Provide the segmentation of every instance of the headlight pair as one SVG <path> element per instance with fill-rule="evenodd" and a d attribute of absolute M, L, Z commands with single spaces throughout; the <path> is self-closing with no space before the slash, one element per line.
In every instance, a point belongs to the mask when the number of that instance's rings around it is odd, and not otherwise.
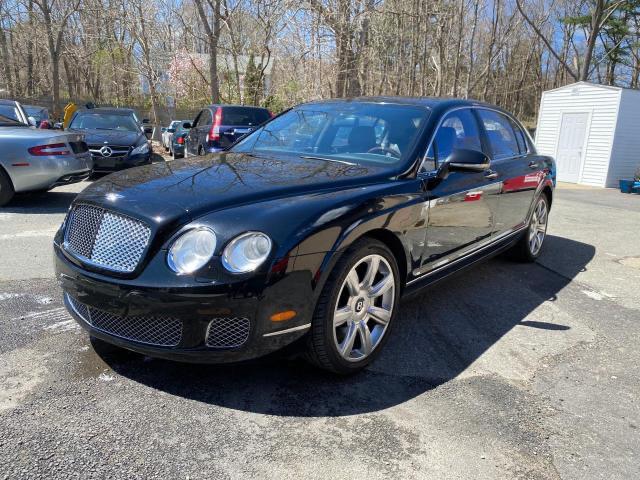
<path fill-rule="evenodd" d="M 192 274 L 204 266 L 212 257 L 215 251 L 217 238 L 215 234 L 210 228 L 200 227 L 188 231 L 180 236 L 171 246 L 167 258 L 167 263 L 172 270 L 179 274 Z M 267 258 L 271 251 L 272 245 L 271 239 L 265 234 L 261 232 L 246 232 L 236 237 L 228 243 L 222 254 L 222 261 L 224 268 L 233 273 L 247 273 L 256 270 Z"/>

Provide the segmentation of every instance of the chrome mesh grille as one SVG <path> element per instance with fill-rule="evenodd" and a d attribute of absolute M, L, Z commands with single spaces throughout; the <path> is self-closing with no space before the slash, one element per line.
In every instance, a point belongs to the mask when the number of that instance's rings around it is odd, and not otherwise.
<path fill-rule="evenodd" d="M 217 348 L 227 348 L 240 346 L 246 342 L 249 336 L 250 330 L 250 319 L 242 317 L 235 317 L 231 318 L 225 317 L 215 318 L 210 322 L 207 332 L 206 341 L 206 346 Z"/>
<path fill-rule="evenodd" d="M 120 316 L 85 305 L 69 295 L 65 294 L 74 311 L 90 325 L 96 329 L 121 338 L 151 345 L 172 347 L 178 345 L 182 337 L 182 321 L 168 316 Z"/>
<path fill-rule="evenodd" d="M 89 205 L 81 205 L 77 206 L 70 212 L 65 233 L 65 248 L 73 254 L 90 263 L 113 271 L 129 273 L 135 270 L 147 246 L 150 236 L 150 230 L 145 224 L 132 218 Z"/>

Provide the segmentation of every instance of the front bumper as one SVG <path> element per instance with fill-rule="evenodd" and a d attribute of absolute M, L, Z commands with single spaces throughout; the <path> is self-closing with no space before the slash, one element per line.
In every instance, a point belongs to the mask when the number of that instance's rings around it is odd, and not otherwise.
<path fill-rule="evenodd" d="M 104 157 L 100 155 L 92 155 L 93 161 L 93 168 L 95 172 L 110 172 L 117 171 L 137 166 L 145 165 L 151 163 L 151 158 L 152 152 L 148 152 L 148 153 L 136 155 L 129 155 L 117 157 Z"/>
<path fill-rule="evenodd" d="M 298 339 L 308 331 L 313 308 L 311 281 L 304 272 L 289 272 L 257 294 L 246 291 L 242 286 L 187 284 L 181 278 L 182 286 L 151 288 L 135 281 L 112 278 L 82 269 L 70 260 L 59 244 L 54 244 L 56 276 L 65 294 L 65 305 L 76 321 L 92 335 L 112 344 L 150 356 L 181 361 L 204 363 L 222 363 L 237 362 L 256 358 L 280 349 Z M 175 319 L 182 325 L 179 340 L 171 345 L 160 345 L 122 334 L 123 329 L 111 327 L 106 329 L 100 325 L 74 306 L 80 303 L 101 316 L 108 315 L 110 322 L 130 322 L 127 331 L 138 328 L 143 323 L 155 328 L 152 320 L 159 317 Z M 213 324 L 218 325 L 220 319 L 249 319 L 248 334 L 242 344 L 235 346 L 212 346 L 207 340 Z M 276 324 L 269 319 L 272 314 L 293 308 L 298 314 L 294 319 Z"/>

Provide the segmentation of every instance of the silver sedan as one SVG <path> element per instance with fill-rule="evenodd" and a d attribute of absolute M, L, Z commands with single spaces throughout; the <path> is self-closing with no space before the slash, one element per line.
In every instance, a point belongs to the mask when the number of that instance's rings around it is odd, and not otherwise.
<path fill-rule="evenodd" d="M 46 191 L 58 186 L 82 181 L 90 176 L 93 165 L 90 154 L 82 134 L 48 130 L 38 130 L 6 116 L 0 115 L 0 206 L 4 205 L 12 199 L 15 193 L 34 191 Z"/>

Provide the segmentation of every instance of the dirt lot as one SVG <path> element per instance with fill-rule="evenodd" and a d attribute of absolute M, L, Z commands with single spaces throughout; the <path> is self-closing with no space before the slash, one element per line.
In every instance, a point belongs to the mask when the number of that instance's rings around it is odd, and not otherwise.
<path fill-rule="evenodd" d="M 497 258 L 403 303 L 397 329 L 378 361 L 364 373 L 350 378 L 334 378 L 298 362 L 276 356 L 247 365 L 228 367 L 182 365 L 151 359 L 90 342 L 88 336 L 66 315 L 52 269 L 51 239 L 75 193 L 87 185 L 80 184 L 43 195 L 20 197 L 0 213 L 0 478 L 122 478 L 498 478 L 631 479 L 640 477 L 640 382 L 638 378 L 640 325 L 640 196 L 623 195 L 615 191 L 565 186 L 557 190 L 544 254 L 536 264 L 524 265 Z"/>

